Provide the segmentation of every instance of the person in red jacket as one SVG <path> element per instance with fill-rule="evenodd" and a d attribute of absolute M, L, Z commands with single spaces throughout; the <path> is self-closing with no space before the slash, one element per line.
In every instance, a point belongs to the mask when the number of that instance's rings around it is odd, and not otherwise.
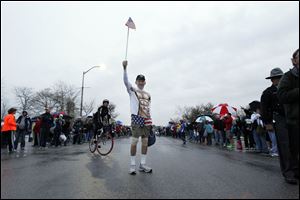
<path fill-rule="evenodd" d="M 231 115 L 231 113 L 229 113 L 224 117 L 224 121 L 225 127 L 226 137 L 229 141 L 230 143 L 228 147 L 229 149 L 233 149 L 234 147 L 233 135 L 231 131 L 231 130 L 233 123 L 233 119 Z"/>
<path fill-rule="evenodd" d="M 38 117 L 36 122 L 35 123 L 33 130 L 34 136 L 34 142 L 33 146 L 35 147 L 40 145 L 40 135 L 41 121 L 41 117 Z"/>
<path fill-rule="evenodd" d="M 10 108 L 8 111 L 8 116 L 7 114 L 4 118 L 4 123 L 1 129 L 1 131 L 4 137 L 3 137 L 7 144 L 8 144 L 10 154 L 12 151 L 13 153 L 13 137 L 15 132 L 17 128 L 16 120 L 14 115 L 16 114 L 17 109 L 13 108 Z"/>

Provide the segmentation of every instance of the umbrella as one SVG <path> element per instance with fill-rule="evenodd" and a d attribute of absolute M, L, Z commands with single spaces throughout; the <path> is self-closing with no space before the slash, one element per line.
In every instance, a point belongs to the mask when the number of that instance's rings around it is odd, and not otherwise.
<path fill-rule="evenodd" d="M 216 114 L 218 114 L 222 116 L 227 114 L 230 113 L 233 115 L 236 115 L 237 113 L 237 108 L 230 106 L 227 104 L 220 104 L 218 105 L 213 108 L 212 107 L 212 112 Z"/>
<path fill-rule="evenodd" d="M 194 121 L 200 123 L 207 121 L 210 122 L 213 122 L 213 119 L 211 117 L 207 116 L 200 116 Z"/>
<path fill-rule="evenodd" d="M 122 125 L 123 123 L 122 122 L 118 120 L 119 121 L 116 121 L 117 126 L 118 125 Z"/>

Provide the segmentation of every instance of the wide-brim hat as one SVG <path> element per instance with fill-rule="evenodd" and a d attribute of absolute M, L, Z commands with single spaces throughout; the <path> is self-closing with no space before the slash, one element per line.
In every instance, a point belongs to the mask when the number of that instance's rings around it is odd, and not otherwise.
<path fill-rule="evenodd" d="M 265 79 L 270 79 L 278 77 L 277 78 L 284 76 L 282 75 L 284 75 L 283 71 L 279 68 L 275 68 L 271 70 L 270 75 L 270 76 Z"/>

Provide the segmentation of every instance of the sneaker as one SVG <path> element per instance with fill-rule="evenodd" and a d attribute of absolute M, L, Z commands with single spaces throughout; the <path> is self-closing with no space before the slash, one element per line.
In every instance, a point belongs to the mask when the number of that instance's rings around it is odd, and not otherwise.
<path fill-rule="evenodd" d="M 129 174 L 132 175 L 136 175 L 136 166 L 135 165 L 131 165 L 130 167 Z"/>
<path fill-rule="evenodd" d="M 271 157 L 279 157 L 278 153 L 273 153 L 272 152 Z"/>
<path fill-rule="evenodd" d="M 149 167 L 145 165 L 140 164 L 139 169 L 139 171 L 147 173 L 152 173 L 152 169 Z"/>

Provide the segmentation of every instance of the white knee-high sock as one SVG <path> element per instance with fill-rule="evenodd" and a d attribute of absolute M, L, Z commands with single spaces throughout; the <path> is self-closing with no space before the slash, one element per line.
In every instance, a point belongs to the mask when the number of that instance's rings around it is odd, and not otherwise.
<path fill-rule="evenodd" d="M 136 165 L 136 156 L 131 156 L 131 165 Z"/>
<path fill-rule="evenodd" d="M 141 157 L 141 164 L 144 165 L 146 164 L 146 154 L 142 154 Z"/>

